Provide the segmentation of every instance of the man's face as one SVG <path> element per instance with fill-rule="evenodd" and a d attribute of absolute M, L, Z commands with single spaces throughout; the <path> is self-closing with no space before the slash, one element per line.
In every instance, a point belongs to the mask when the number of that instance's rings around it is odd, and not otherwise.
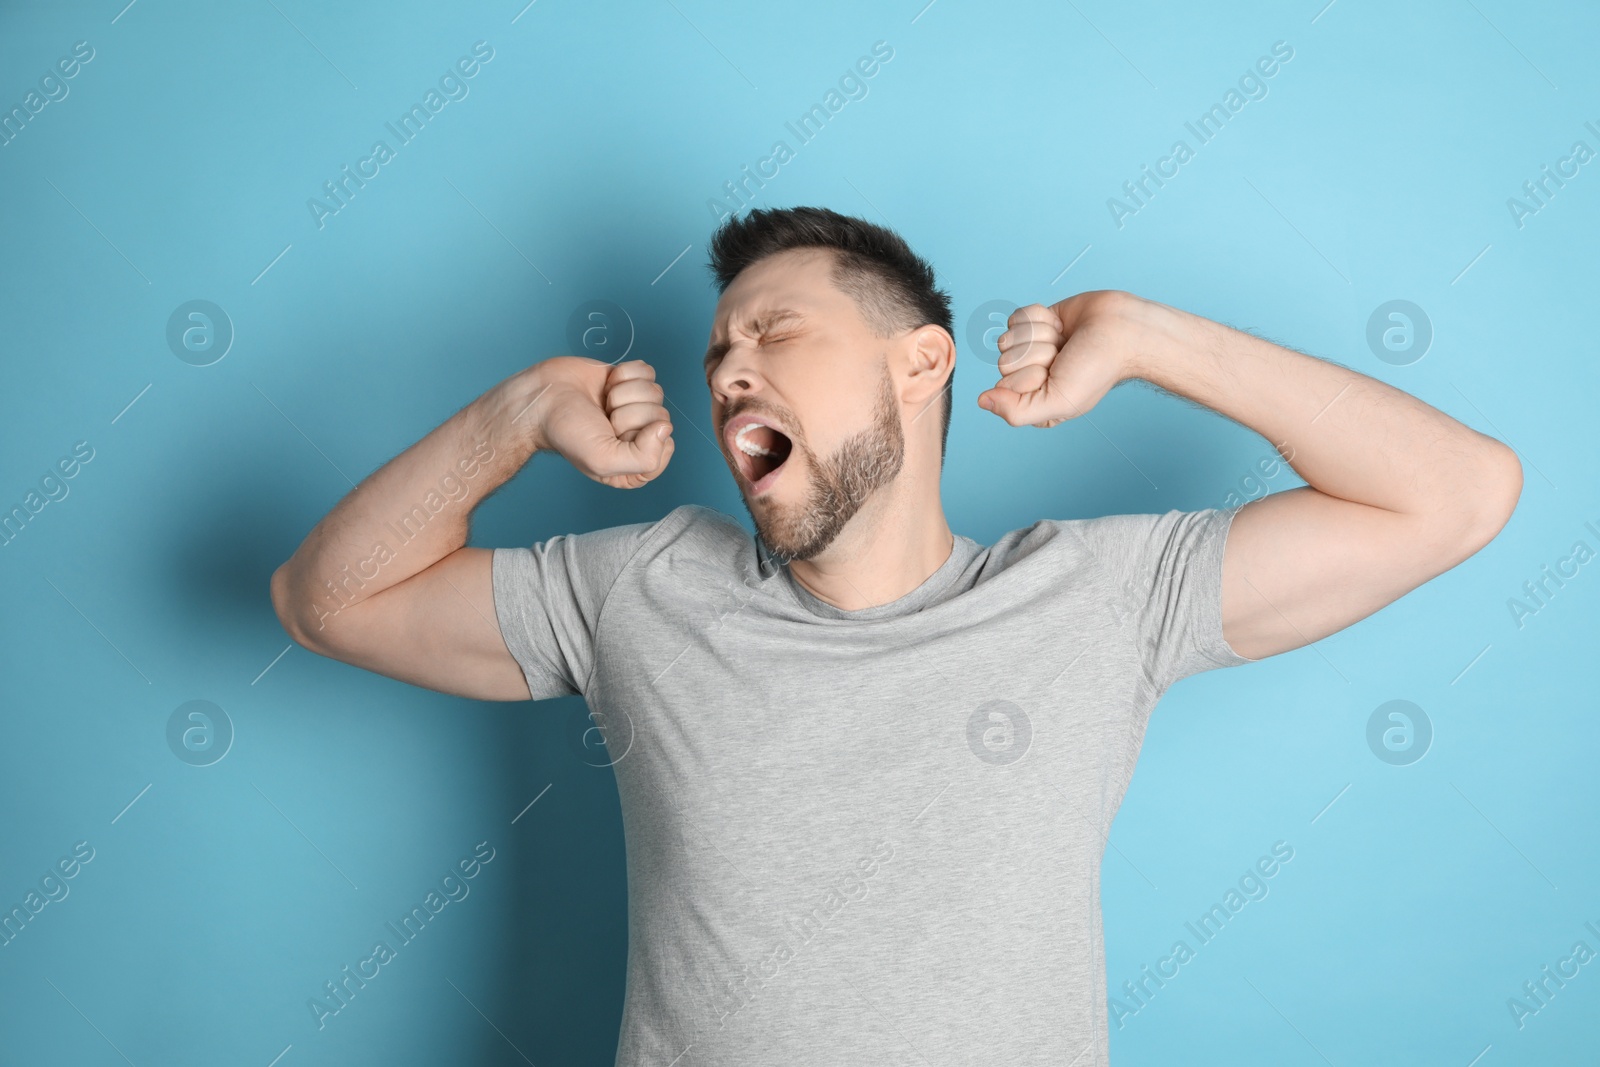
<path fill-rule="evenodd" d="M 719 299 L 706 361 L 713 422 L 720 445 L 762 539 L 775 554 L 792 559 L 811 559 L 829 546 L 872 493 L 893 480 L 903 465 L 905 447 L 900 404 L 888 363 L 889 341 L 875 334 L 852 297 L 836 287 L 831 278 L 833 253 L 817 249 L 799 249 L 768 257 L 743 270 Z"/>

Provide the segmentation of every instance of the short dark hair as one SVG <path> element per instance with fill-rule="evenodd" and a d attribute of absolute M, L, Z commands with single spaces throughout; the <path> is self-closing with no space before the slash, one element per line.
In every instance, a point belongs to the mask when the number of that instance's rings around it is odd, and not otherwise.
<path fill-rule="evenodd" d="M 888 228 L 824 208 L 804 206 L 778 209 L 756 208 L 724 220 L 711 237 L 709 266 L 721 294 L 742 270 L 771 255 L 802 248 L 830 249 L 835 253 L 831 277 L 837 286 L 854 298 L 863 315 L 877 334 L 884 336 L 934 323 L 954 336 L 950 296 L 937 287 L 932 266 L 914 253 L 900 236 Z M 942 393 L 941 454 L 943 458 L 951 417 L 954 370 Z"/>

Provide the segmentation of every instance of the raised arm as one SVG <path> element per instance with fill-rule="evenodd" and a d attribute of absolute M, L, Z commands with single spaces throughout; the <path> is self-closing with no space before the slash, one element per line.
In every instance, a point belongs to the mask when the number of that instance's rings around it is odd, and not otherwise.
<path fill-rule="evenodd" d="M 616 365 L 575 357 L 559 357 L 533 366 L 501 382 L 364 480 L 315 526 L 297 550 L 271 577 L 271 599 L 281 622 L 294 641 L 319 654 L 427 688 L 483 700 L 527 700 L 531 694 L 520 667 L 506 647 L 496 619 L 491 576 L 492 549 L 465 547 L 472 510 L 541 450 L 557 451 L 592 479 L 621 488 L 641 487 L 665 469 L 673 450 L 670 419 L 652 369 L 640 360 Z"/>
<path fill-rule="evenodd" d="M 1522 485 L 1521 465 L 1511 448 L 1464 425 L 1401 390 L 1335 364 L 1316 359 L 1188 313 L 1120 291 L 1082 293 L 1048 308 L 1034 304 L 1016 311 L 1000 340 L 1002 381 L 978 401 L 1013 424 L 1052 425 L 1088 410 L 1120 380 L 1137 377 L 1217 411 L 1258 432 L 1280 449 L 1307 485 L 1247 503 L 1233 520 L 1224 555 L 1222 605 L 1224 639 L 1241 655 L 1258 659 L 1308 644 L 1356 622 L 1474 554 L 1500 532 L 1516 505 Z"/>

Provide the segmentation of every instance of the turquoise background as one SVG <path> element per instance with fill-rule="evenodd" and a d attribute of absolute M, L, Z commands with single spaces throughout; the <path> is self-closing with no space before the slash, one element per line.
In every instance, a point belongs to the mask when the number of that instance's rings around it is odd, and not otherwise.
<path fill-rule="evenodd" d="M 0 904 L 9 910 L 80 840 L 95 855 L 0 953 L 0 1062 L 96 1064 L 611 1063 L 620 1015 L 626 940 L 622 835 L 612 773 L 585 765 L 570 746 L 581 703 L 494 704 L 447 698 L 292 649 L 268 602 L 268 575 L 350 486 L 506 375 L 565 350 L 573 310 L 594 299 L 622 306 L 676 408 L 678 455 L 659 481 L 635 493 L 606 489 L 543 457 L 479 510 L 472 542 L 490 547 L 655 517 L 686 501 L 746 517 L 713 445 L 699 366 L 715 296 L 703 268 L 715 197 L 784 139 L 793 153 L 756 202 L 824 205 L 891 224 L 934 263 L 956 302 L 961 349 L 945 490 L 954 528 L 984 542 L 1039 518 L 1202 508 L 1300 483 L 1290 472 L 1246 483 L 1269 443 L 1222 418 L 1141 386 L 1121 386 L 1086 420 L 1047 431 L 1009 428 L 974 404 L 996 374 L 968 344 L 969 317 L 987 301 L 1049 302 L 1083 289 L 1122 287 L 1259 333 L 1376 376 L 1517 447 L 1527 476 L 1520 508 L 1494 544 L 1372 618 L 1301 651 L 1180 682 L 1161 703 L 1108 849 L 1103 884 L 1110 994 L 1156 959 L 1276 841 L 1293 846 L 1293 861 L 1111 1037 L 1117 1064 L 1573 1064 L 1590 1062 L 1600 1017 L 1600 963 L 1589 963 L 1518 1029 L 1506 1001 L 1600 926 L 1595 668 L 1600 564 L 1588 563 L 1519 628 L 1507 603 L 1581 541 L 1600 551 L 1595 354 L 1600 162 L 1589 163 L 1519 228 L 1506 202 L 1600 125 L 1599 13 L 1589 4 L 1371 3 L 792 4 L 339 3 L 113 1 L 0 8 L 0 109 L 12 109 L 79 40 L 95 55 L 0 151 L 0 508 L 11 509 L 81 440 L 95 455 L 1 552 Z M 320 1030 L 306 1004 L 481 841 L 495 850 L 470 887 Z M 479 40 L 494 58 L 321 229 L 306 205 Z M 1106 205 L 1279 40 L 1294 57 L 1120 229 Z M 221 706 L 236 732 L 224 759 L 192 767 L 168 747 L 167 720 L 191 699 Z M 1394 698 L 1421 706 L 1434 733 L 1422 760 L 1393 766 L 1367 746 L 1368 717 Z M 197 298 L 221 306 L 235 334 L 224 358 L 196 367 L 168 347 L 168 317 Z M 1434 335 L 1422 359 L 1388 363 L 1367 346 L 1368 317 L 1395 298 L 1424 308 Z M 894 55 L 809 144 L 785 130 L 880 40 Z"/>

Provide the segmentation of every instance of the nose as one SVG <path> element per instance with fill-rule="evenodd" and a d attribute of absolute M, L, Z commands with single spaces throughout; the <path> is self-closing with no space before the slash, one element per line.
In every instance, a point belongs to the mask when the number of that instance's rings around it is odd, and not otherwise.
<path fill-rule="evenodd" d="M 754 365 L 751 350 L 742 344 L 733 344 L 725 353 L 712 373 L 710 383 L 714 394 L 727 402 L 737 397 L 757 393 L 763 383 Z"/>

